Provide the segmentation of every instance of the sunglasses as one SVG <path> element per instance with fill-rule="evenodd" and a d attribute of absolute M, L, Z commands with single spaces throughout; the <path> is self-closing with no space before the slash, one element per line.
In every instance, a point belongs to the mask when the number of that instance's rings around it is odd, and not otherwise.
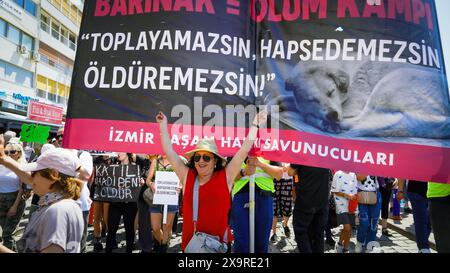
<path fill-rule="evenodd" d="M 211 161 L 212 157 L 207 155 L 195 155 L 193 159 L 194 159 L 194 162 L 199 162 L 202 157 L 203 157 L 204 162 L 208 162 L 207 163 Z"/>
<path fill-rule="evenodd" d="M 63 138 L 63 134 L 59 135 L 57 135 L 56 138 L 58 139 L 62 139 Z"/>
<path fill-rule="evenodd" d="M 3 152 L 7 155 L 13 155 L 19 152 L 20 151 L 13 150 L 9 150 L 11 151 L 5 151 Z"/>

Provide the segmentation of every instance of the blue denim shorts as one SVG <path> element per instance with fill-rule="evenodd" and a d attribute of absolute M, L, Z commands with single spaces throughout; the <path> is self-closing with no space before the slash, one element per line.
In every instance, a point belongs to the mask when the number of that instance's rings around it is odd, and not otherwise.
<path fill-rule="evenodd" d="M 164 206 L 162 205 L 152 205 L 150 209 L 148 210 L 152 213 L 159 213 L 163 214 L 164 208 Z M 178 206 L 176 205 L 169 205 L 168 208 L 168 213 L 174 213 L 178 212 Z"/>

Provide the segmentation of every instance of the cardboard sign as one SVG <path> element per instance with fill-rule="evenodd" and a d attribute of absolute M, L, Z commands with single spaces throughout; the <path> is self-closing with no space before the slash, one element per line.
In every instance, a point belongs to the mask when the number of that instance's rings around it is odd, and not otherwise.
<path fill-rule="evenodd" d="M 22 124 L 21 129 L 20 136 L 20 140 L 23 142 L 37 142 L 42 144 L 46 143 L 47 140 L 49 136 L 50 128 L 49 126 L 45 126 L 32 124 Z"/>
<path fill-rule="evenodd" d="M 155 175 L 155 184 L 156 190 L 153 201 L 153 204 L 174 205 L 178 205 L 178 194 L 177 190 L 180 181 L 175 172 L 171 172 L 157 171 Z"/>
<path fill-rule="evenodd" d="M 94 180 L 95 186 L 94 201 L 121 202 L 136 202 L 138 198 L 141 189 L 140 180 L 140 170 L 138 165 L 106 165 L 102 164 L 95 166 L 95 175 Z"/>

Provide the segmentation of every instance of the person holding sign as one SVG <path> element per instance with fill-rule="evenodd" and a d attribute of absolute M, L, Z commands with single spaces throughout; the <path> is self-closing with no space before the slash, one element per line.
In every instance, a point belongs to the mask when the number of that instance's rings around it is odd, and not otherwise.
<path fill-rule="evenodd" d="M 103 246 L 101 242 L 101 237 L 105 237 L 107 228 L 108 218 L 109 202 L 103 201 L 99 201 L 95 200 L 94 196 L 96 184 L 95 182 L 91 183 L 90 193 L 90 197 L 93 202 L 93 207 L 94 217 L 93 221 L 94 231 L 93 241 L 94 251 L 99 251 L 103 250 Z M 107 154 L 108 155 L 101 155 L 95 158 L 93 162 L 95 166 L 102 164 L 109 165 L 114 163 L 115 158 Z M 93 181 L 95 177 L 95 172 L 92 180 Z"/>
<path fill-rule="evenodd" d="M 184 251 L 197 230 L 213 236 L 218 236 L 221 242 L 230 243 L 231 234 L 228 222 L 228 216 L 231 206 L 231 192 L 236 177 L 240 171 L 241 165 L 244 161 L 253 145 L 256 138 L 259 127 L 267 122 L 267 112 L 264 110 L 255 116 L 247 137 L 238 151 L 228 165 L 224 167 L 225 158 L 219 154 L 214 140 L 210 139 L 203 139 L 199 141 L 195 149 L 186 154 L 190 159 L 187 167 L 182 160 L 173 149 L 167 126 L 167 117 L 161 112 L 155 117 L 160 126 L 161 141 L 164 151 L 179 179 L 181 183 L 183 191 L 183 220 L 182 241 L 181 250 Z M 194 184 L 199 184 L 198 197 L 198 216 L 194 227 Z"/>
<path fill-rule="evenodd" d="M 41 197 L 39 203 L 39 208 L 32 216 L 25 230 L 22 238 L 17 243 L 18 252 L 51 253 L 79 253 L 84 224 L 81 209 L 75 200 L 79 199 L 82 185 L 82 181 L 76 178 L 79 175 L 83 175 L 80 160 L 71 152 L 65 149 L 59 148 L 51 150 L 40 156 L 36 162 L 22 165 L 6 155 L 3 146 L 4 141 L 3 136 L 0 136 L 0 164 L 11 170 L 25 183 L 32 185 L 33 191 Z M 1 245 L 0 246 L 0 252 L 11 252 L 11 250 Z"/>
<path fill-rule="evenodd" d="M 261 157 L 249 156 L 236 178 L 233 190 L 232 215 L 233 221 L 233 227 L 235 238 L 234 251 L 237 253 L 248 253 L 251 251 L 250 246 L 250 236 L 249 205 L 250 177 L 254 174 L 255 186 L 255 223 L 256 221 L 254 234 L 255 238 L 254 252 L 258 253 L 267 253 L 268 249 L 270 233 L 272 227 L 274 211 L 273 208 L 274 179 L 279 180 L 283 177 L 283 168 L 278 166 L 273 166 L 270 161 Z"/>
<path fill-rule="evenodd" d="M 137 198 L 135 201 L 113 202 L 110 203 L 108 214 L 108 221 L 107 225 L 108 229 L 105 252 L 110 254 L 115 246 L 116 236 L 122 215 L 125 228 L 126 238 L 126 253 L 132 253 L 135 235 L 134 221 L 137 214 Z M 122 153 L 118 153 L 118 159 L 121 165 L 135 165 L 132 158 L 132 154 Z M 143 180 L 139 182 L 143 185 Z"/>
<path fill-rule="evenodd" d="M 158 253 L 163 253 L 167 252 L 170 231 L 171 231 L 176 212 L 178 211 L 178 205 L 168 205 L 167 214 L 167 223 L 163 223 L 163 229 L 161 232 L 161 225 L 163 218 L 163 213 L 164 205 L 152 204 L 150 209 L 151 215 L 151 221 L 152 225 L 153 235 L 155 239 L 154 246 L 154 251 Z M 155 181 L 155 177 L 157 172 L 174 172 L 174 171 L 166 155 L 162 155 L 153 159 L 151 163 L 149 174 L 147 178 L 147 184 L 154 194 L 156 192 Z"/>

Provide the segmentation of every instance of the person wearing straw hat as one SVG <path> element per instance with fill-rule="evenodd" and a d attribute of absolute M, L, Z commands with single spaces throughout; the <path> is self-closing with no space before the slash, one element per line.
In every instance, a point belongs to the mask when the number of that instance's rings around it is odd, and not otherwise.
<path fill-rule="evenodd" d="M 241 165 L 247 156 L 252 147 L 257 135 L 258 128 L 267 121 L 267 113 L 265 110 L 257 114 L 254 119 L 246 139 L 241 147 L 227 166 L 224 167 L 225 157 L 219 154 L 214 140 L 207 139 L 203 139 L 198 142 L 196 149 L 190 151 L 185 155 L 190 159 L 187 167 L 173 149 L 167 126 L 167 117 L 161 112 L 155 117 L 160 126 L 161 141 L 164 151 L 179 179 L 183 190 L 183 219 L 182 242 L 181 249 L 183 252 L 194 234 L 193 207 L 193 196 L 195 180 L 200 184 L 198 198 L 199 202 L 198 211 L 198 216 L 195 227 L 195 231 L 199 231 L 220 237 L 221 242 L 225 242 L 224 237 L 231 238 L 231 234 L 228 222 L 228 216 L 231 206 L 231 191 L 236 177 L 240 171 Z M 226 243 L 230 243 L 228 239 Z"/>

